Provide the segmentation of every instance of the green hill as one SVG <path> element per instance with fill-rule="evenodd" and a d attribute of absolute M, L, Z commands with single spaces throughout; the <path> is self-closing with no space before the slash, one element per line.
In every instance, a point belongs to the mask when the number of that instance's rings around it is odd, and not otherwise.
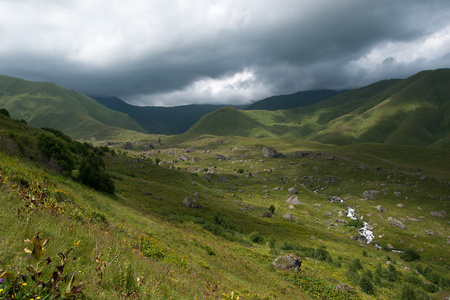
<path fill-rule="evenodd" d="M 332 90 L 315 90 L 313 91 L 301 91 L 293 94 L 287 95 L 281 95 L 269 97 L 265 99 L 253 103 L 245 108 L 245 110 L 280 110 L 306 106 L 312 105 L 316 103 L 326 99 L 334 96 L 338 94 L 339 92 Z"/>
<path fill-rule="evenodd" d="M 449 147 L 450 133 L 450 69 L 441 69 L 432 71 L 424 71 L 403 80 L 398 79 L 384 80 L 362 88 L 342 93 L 313 105 L 293 109 L 272 111 L 262 110 L 247 110 L 241 112 L 249 118 L 239 117 L 239 118 L 281 138 L 293 138 L 340 145 L 370 142 L 431 147 Z M 195 125 L 196 132 L 216 134 L 224 131 L 215 128 L 230 128 L 228 131 L 237 136 L 258 136 L 258 130 L 239 132 L 239 127 L 233 126 L 231 119 L 217 118 L 211 114 L 204 118 Z M 253 119 L 257 123 L 251 123 L 248 118 Z M 223 124 L 224 119 L 227 123 Z"/>
<path fill-rule="evenodd" d="M 223 105 L 187 105 L 171 107 L 139 106 L 130 105 L 116 97 L 108 97 L 92 96 L 92 98 L 109 108 L 113 110 L 125 113 L 131 117 L 149 133 L 171 135 L 184 133 L 204 115 L 208 113 L 223 107 Z"/>
<path fill-rule="evenodd" d="M 123 129 L 144 132 L 146 131 L 127 115 L 109 109 L 90 98 L 82 95 L 72 90 L 69 90 L 52 83 L 27 81 L 17 78 L 6 76 L 0 76 L 0 107 L 6 108 L 10 113 L 12 118 L 19 119 L 23 119 L 31 125 L 38 127 L 48 127 L 58 129 L 64 132 L 74 138 L 89 137 L 104 138 L 109 136 L 116 135 L 125 130 Z"/>
<path fill-rule="evenodd" d="M 221 136 L 240 136 L 257 137 L 274 136 L 273 133 L 266 129 L 264 125 L 248 116 L 240 110 L 230 106 L 226 106 L 204 116 L 193 126 L 185 134 L 209 134 Z"/>
<path fill-rule="evenodd" d="M 299 140 L 201 135 L 179 141 L 177 136 L 167 137 L 153 149 L 123 151 L 119 143 L 111 149 L 104 147 L 104 141 L 94 141 L 94 148 L 29 126 L 0 114 L 0 219 L 2 223 L 2 246 L 0 250 L 0 299 L 228 299 L 250 299 L 446 299 L 450 294 L 448 239 L 448 182 L 450 174 L 449 149 L 434 149 L 370 143 L 357 145 L 335 146 Z M 85 151 L 65 152 L 73 155 L 73 171 L 58 176 L 54 162 L 41 158 L 49 148 L 38 146 L 43 135 L 59 142 L 54 145 L 83 145 Z M 82 184 L 79 178 L 85 158 L 103 161 L 102 168 L 114 181 L 115 193 L 103 193 Z M 292 255 L 302 259 L 300 272 L 279 269 L 272 264 L 279 256 Z M 375 240 L 366 244 L 358 231 L 363 219 L 373 230 Z M 287 156 L 271 159 L 261 156 L 264 145 L 274 147 Z M 346 217 L 349 206 L 356 209 L 357 220 Z M 148 142 L 135 140 L 135 149 L 143 149 Z M 223 115 L 236 117 L 235 109 L 226 108 Z M 291 195 L 301 200 L 294 205 L 286 202 Z"/>

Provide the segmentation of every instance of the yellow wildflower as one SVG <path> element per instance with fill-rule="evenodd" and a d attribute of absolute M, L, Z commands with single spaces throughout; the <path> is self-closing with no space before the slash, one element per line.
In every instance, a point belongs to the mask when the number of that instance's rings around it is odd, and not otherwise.
<path fill-rule="evenodd" d="M 81 241 L 82 240 L 80 240 L 76 242 L 77 247 Z"/>
<path fill-rule="evenodd" d="M 26 286 L 28 284 L 26 283 L 22 283 L 22 286 Z"/>

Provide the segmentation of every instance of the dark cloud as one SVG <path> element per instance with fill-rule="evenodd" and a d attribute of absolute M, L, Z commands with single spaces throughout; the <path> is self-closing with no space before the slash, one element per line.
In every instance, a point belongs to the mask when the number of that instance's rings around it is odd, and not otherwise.
<path fill-rule="evenodd" d="M 202 0 L 184 1 L 168 1 L 153 3 L 131 0 L 126 2 L 99 0 L 93 1 L 69 0 L 57 4 L 53 1 L 9 1 L 0 2 L 0 32 L 4 38 L 0 46 L 0 73 L 35 80 L 51 81 L 90 95 L 114 95 L 139 105 L 175 105 L 191 103 L 242 103 L 276 94 L 286 94 L 301 90 L 327 88 L 342 89 L 359 87 L 386 78 L 405 77 L 424 69 L 449 67 L 450 31 L 450 1 L 400 0 L 396 1 L 326 0 L 313 1 L 281 0 L 239 1 L 235 0 L 211 1 Z"/>

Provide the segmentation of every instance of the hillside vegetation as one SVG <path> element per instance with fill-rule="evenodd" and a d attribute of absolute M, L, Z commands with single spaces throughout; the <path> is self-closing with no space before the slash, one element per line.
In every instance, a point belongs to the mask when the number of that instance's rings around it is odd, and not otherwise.
<path fill-rule="evenodd" d="M 90 98 L 82 95 L 72 90 L 65 89 L 53 83 L 43 82 L 33 82 L 7 76 L 0 76 L 0 107 L 6 108 L 14 119 L 22 119 L 31 125 L 37 127 L 49 127 L 61 130 L 73 138 L 88 137 L 98 138 L 102 139 L 112 135 L 116 135 L 127 130 L 132 130 L 140 132 L 145 132 L 145 130 L 127 115 L 109 109 Z"/>
<path fill-rule="evenodd" d="M 47 155 L 38 145 L 43 136 L 57 141 L 53 154 L 74 142 L 53 130 L 42 131 L 0 114 L 0 218 L 2 222 L 2 246 L 0 250 L 0 297 L 19 299 L 178 299 L 315 299 L 444 299 L 450 295 L 448 236 L 448 216 L 450 166 L 448 149 L 433 149 L 372 143 L 358 145 L 336 146 L 293 139 L 228 137 L 208 135 L 156 136 L 137 134 L 125 138 L 119 135 L 107 141 L 112 148 L 105 147 L 105 141 L 97 141 L 92 145 L 79 142 L 87 152 L 64 152 L 73 159 L 72 172 L 59 172 L 50 161 L 59 158 L 41 159 Z M 82 184 L 80 168 L 87 157 L 104 161 L 104 171 L 112 178 L 115 190 L 106 194 Z M 303 258 L 300 271 L 279 270 L 272 265 L 276 258 L 286 253 Z M 358 231 L 364 221 L 369 223 L 374 234 L 374 240 L 367 244 Z M 239 122 L 252 130 L 261 130 L 257 122 L 238 110 Z M 263 148 L 276 150 L 275 158 L 263 157 Z M 356 210 L 356 221 L 346 216 L 351 208 Z M 122 149 L 126 140 L 132 141 L 132 150 Z M 224 112 L 235 115 L 236 109 L 226 108 Z M 298 196 L 298 202 L 286 203 L 292 199 Z M 149 142 L 156 147 L 149 151 Z"/>
<path fill-rule="evenodd" d="M 269 111 L 264 110 L 248 111 L 242 111 L 246 116 L 260 124 L 260 131 L 253 127 L 250 131 L 246 129 L 250 121 L 243 124 L 228 121 L 227 126 L 223 126 L 220 119 L 214 120 L 217 113 L 207 115 L 198 122 L 189 133 L 208 133 L 220 135 L 228 135 L 253 137 L 260 136 L 261 132 L 265 132 L 266 136 L 276 136 L 280 138 L 294 138 L 338 145 L 354 144 L 370 142 L 428 147 L 450 147 L 450 69 L 440 69 L 432 71 L 424 71 L 403 80 L 396 79 L 381 81 L 360 89 L 344 92 L 314 105 L 285 110 Z M 221 132 L 220 128 L 227 128 L 225 132 Z"/>
<path fill-rule="evenodd" d="M 93 96 L 92 98 L 109 108 L 113 110 L 125 113 L 131 117 L 149 133 L 171 135 L 184 133 L 204 115 L 223 107 L 223 105 L 187 105 L 171 107 L 139 106 L 130 105 L 116 97 L 107 97 Z"/>

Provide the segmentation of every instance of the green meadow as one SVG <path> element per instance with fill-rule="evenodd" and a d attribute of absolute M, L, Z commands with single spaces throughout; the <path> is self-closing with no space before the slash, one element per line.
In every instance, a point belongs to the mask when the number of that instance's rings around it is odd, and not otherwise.
<path fill-rule="evenodd" d="M 279 139 L 276 135 L 256 138 L 193 133 L 174 136 L 148 135 L 131 131 L 109 136 L 107 140 L 69 140 L 0 115 L 0 194 L 2 229 L 2 246 L 0 250 L 0 296 L 6 299 L 98 299 L 444 299 L 450 295 L 448 214 L 450 165 L 448 148 L 427 148 L 373 143 L 339 146 L 295 139 Z M 104 167 L 99 167 L 114 184 L 114 193 L 97 190 L 83 183 L 81 167 L 89 155 L 102 159 Z M 272 264 L 278 256 L 291 253 L 303 260 L 298 272 L 277 269 Z M 356 240 L 362 221 L 369 222 L 375 238 L 369 244 Z M 59 147 L 49 154 L 40 147 L 42 141 L 52 141 Z M 275 158 L 263 157 L 263 147 L 273 147 L 281 155 Z M 293 195 L 290 189 L 295 187 L 300 204 L 289 204 L 285 201 Z M 74 160 L 70 173 L 61 167 L 66 159 Z M 355 209 L 358 221 L 346 217 L 349 206 Z M 392 224 L 392 218 L 402 223 L 404 228 Z M 133 149 L 123 149 L 127 140 Z M 255 123 L 243 117 L 239 122 Z"/>

